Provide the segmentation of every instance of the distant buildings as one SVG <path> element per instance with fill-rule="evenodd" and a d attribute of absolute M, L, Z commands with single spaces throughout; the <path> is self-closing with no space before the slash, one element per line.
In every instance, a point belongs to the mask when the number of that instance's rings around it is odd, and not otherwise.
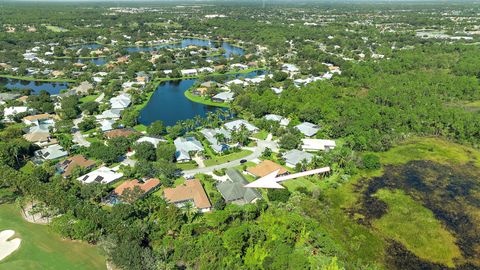
<path fill-rule="evenodd" d="M 334 149 L 336 146 L 336 144 L 334 140 L 316 139 L 302 139 L 302 149 L 305 151 L 326 151 Z"/>

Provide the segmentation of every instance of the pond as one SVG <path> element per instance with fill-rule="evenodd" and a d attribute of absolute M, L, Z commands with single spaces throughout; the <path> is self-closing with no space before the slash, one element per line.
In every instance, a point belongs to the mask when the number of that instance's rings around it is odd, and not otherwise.
<path fill-rule="evenodd" d="M 202 117 L 206 116 L 208 112 L 212 112 L 223 108 L 206 105 L 191 101 L 185 97 L 184 92 L 194 85 L 197 79 L 184 79 L 186 80 L 167 81 L 160 84 L 155 92 L 154 92 L 146 106 L 140 111 L 139 124 L 148 125 L 157 120 L 163 121 L 165 125 L 170 126 L 174 125 L 177 121 L 182 120 L 191 119 L 198 115 Z M 243 74 L 233 74 L 229 76 L 232 78 L 245 77 L 250 78 L 264 74 L 264 69 Z"/>
<path fill-rule="evenodd" d="M 23 80 L 8 78 L 4 78 L 0 77 L 0 85 L 4 86 L 8 89 L 32 89 L 32 94 L 39 94 L 40 90 L 45 90 L 52 95 L 59 94 L 61 90 L 67 89 L 69 84 L 68 82 L 49 82 L 33 81 Z"/>
<path fill-rule="evenodd" d="M 229 57 L 233 55 L 242 55 L 245 53 L 243 49 L 226 42 L 222 42 L 218 47 L 216 43 L 209 40 L 198 39 L 192 38 L 184 39 L 180 43 L 167 44 L 163 44 L 154 46 L 136 47 L 128 47 L 124 48 L 130 53 L 135 52 L 148 52 L 153 51 L 164 48 L 185 48 L 189 46 L 203 46 L 213 48 L 223 48 L 225 51 L 224 57 Z"/>
<path fill-rule="evenodd" d="M 21 210 L 16 206 L 12 204 L 0 204 L 0 231 L 8 229 L 14 230 L 16 233 L 15 237 L 21 238 L 21 244 L 18 250 L 0 262 L 0 269 L 11 270 L 30 270 L 45 269 L 58 270 L 69 269 L 73 270 L 94 269 L 106 269 L 105 258 L 102 256 L 99 248 L 83 242 L 65 240 L 51 230 L 50 226 L 43 225 L 39 225 L 26 222 L 21 216 Z"/>

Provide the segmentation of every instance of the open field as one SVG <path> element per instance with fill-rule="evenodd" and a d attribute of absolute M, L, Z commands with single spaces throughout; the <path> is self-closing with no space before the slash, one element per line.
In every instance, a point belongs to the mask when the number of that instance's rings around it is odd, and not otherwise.
<path fill-rule="evenodd" d="M 36 270 L 40 269 L 57 270 L 95 270 L 106 269 L 105 261 L 103 257 L 99 255 L 100 251 L 97 247 L 89 245 L 85 243 L 63 240 L 57 235 L 49 230 L 49 226 L 27 223 L 21 216 L 21 210 L 15 206 L 10 204 L 2 204 L 0 207 L 0 230 L 11 229 L 16 231 L 15 237 L 21 238 L 22 242 L 20 248 L 11 255 L 0 262 L 0 270 Z"/>

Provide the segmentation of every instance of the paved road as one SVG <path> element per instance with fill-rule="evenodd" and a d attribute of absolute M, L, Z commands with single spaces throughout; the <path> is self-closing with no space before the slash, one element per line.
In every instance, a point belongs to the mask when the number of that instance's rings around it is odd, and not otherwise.
<path fill-rule="evenodd" d="M 198 168 L 189 170 L 182 171 L 187 175 L 194 175 L 200 173 L 207 173 L 226 168 L 236 167 L 236 166 L 240 165 L 240 161 L 244 159 L 248 161 L 251 161 L 260 157 L 264 150 L 268 147 L 274 152 L 278 152 L 278 146 L 276 142 L 268 140 L 259 140 L 255 139 L 257 142 L 257 146 L 251 148 L 247 147 L 242 149 L 252 150 L 254 152 L 249 155 L 245 157 L 228 162 L 217 165 L 202 168 Z"/>
<path fill-rule="evenodd" d="M 83 120 L 84 115 L 82 113 L 81 117 L 77 118 L 73 120 L 74 127 L 73 128 L 73 142 L 76 143 L 81 146 L 89 147 L 91 143 L 86 140 L 83 136 L 78 129 L 78 124 L 82 122 Z"/>

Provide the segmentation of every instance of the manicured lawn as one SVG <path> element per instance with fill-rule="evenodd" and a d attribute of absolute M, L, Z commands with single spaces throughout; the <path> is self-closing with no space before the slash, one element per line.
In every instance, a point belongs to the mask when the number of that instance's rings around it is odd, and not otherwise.
<path fill-rule="evenodd" d="M 0 207 L 0 230 L 11 229 L 16 231 L 16 236 L 22 239 L 20 248 L 11 255 L 0 262 L 0 269 L 11 270 L 36 270 L 40 269 L 57 270 L 83 270 L 87 269 L 92 270 L 97 270 L 106 269 L 105 259 L 100 254 L 100 250 L 96 247 L 88 244 L 75 241 L 64 240 L 50 230 L 48 226 L 32 224 L 24 221 L 20 214 L 22 210 L 11 204 L 2 204 Z"/>
<path fill-rule="evenodd" d="M 374 226 L 390 238 L 400 242 L 409 250 L 413 252 L 419 257 L 432 262 L 444 264 L 450 267 L 454 267 L 454 260 L 462 257 L 461 253 L 455 242 L 455 237 L 446 230 L 441 223 L 436 219 L 431 211 L 415 201 L 401 190 L 397 190 L 393 191 L 385 189 L 381 189 L 374 195 L 388 204 L 388 212 L 379 219 L 374 222 Z"/>
<path fill-rule="evenodd" d="M 198 167 L 198 164 L 190 162 L 186 163 L 178 163 L 176 164 L 177 168 L 181 169 L 182 170 L 187 170 L 194 169 Z"/>
<path fill-rule="evenodd" d="M 280 183 L 291 191 L 295 191 L 297 188 L 301 187 L 305 187 L 308 191 L 312 192 L 314 190 L 319 188 L 319 182 L 323 180 L 319 177 L 312 176 L 314 177 L 304 177 L 293 179 L 288 180 Z"/>
<path fill-rule="evenodd" d="M 253 134 L 252 138 L 253 137 L 261 140 L 265 140 L 267 137 L 269 133 L 267 131 L 263 130 L 262 130 L 257 133 Z"/>
<path fill-rule="evenodd" d="M 207 105 L 212 106 L 223 107 L 228 108 L 229 106 L 230 105 L 226 103 L 222 103 L 214 102 L 210 100 L 205 98 L 205 97 L 193 95 L 189 90 L 186 90 L 184 93 L 185 97 L 191 101 Z"/>
<path fill-rule="evenodd" d="M 82 103 L 90 102 L 95 101 L 95 100 L 99 95 L 100 94 L 97 94 L 93 95 L 89 95 L 81 98 L 78 100 Z"/>
<path fill-rule="evenodd" d="M 136 131 L 142 132 L 146 132 L 147 128 L 148 127 L 142 124 L 140 124 L 133 127 Z"/>
<path fill-rule="evenodd" d="M 249 150 L 241 150 L 241 151 L 221 156 L 215 156 L 208 160 L 205 160 L 204 162 L 205 166 L 211 166 L 220 164 L 224 163 L 238 159 L 245 157 L 251 154 L 253 152 Z"/>

